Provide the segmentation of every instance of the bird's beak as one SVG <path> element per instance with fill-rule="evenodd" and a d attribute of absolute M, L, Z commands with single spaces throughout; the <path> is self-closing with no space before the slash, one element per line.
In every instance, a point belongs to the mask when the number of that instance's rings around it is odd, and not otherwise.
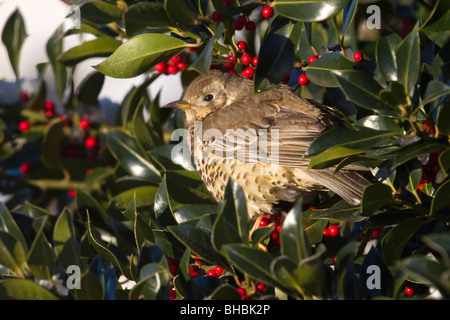
<path fill-rule="evenodd" d="M 179 101 L 175 101 L 166 105 L 165 108 L 178 109 L 187 110 L 185 109 L 189 109 L 193 106 L 187 102 L 183 100 L 177 100 Z"/>

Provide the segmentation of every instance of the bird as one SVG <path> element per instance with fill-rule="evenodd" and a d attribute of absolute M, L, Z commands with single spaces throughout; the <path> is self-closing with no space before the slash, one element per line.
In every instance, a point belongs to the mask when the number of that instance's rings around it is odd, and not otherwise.
<path fill-rule="evenodd" d="M 308 168 L 310 160 L 304 156 L 312 142 L 324 131 L 344 125 L 343 116 L 329 107 L 312 100 L 300 97 L 292 87 L 282 83 L 267 91 L 253 93 L 253 80 L 211 69 L 207 75 L 199 75 L 188 85 L 181 100 L 167 104 L 167 108 L 180 109 L 185 112 L 186 127 L 189 132 L 187 142 L 197 169 L 208 190 L 219 203 L 223 202 L 225 190 L 229 179 L 233 179 L 241 187 L 246 199 L 248 217 L 255 221 L 254 229 L 263 216 L 273 214 L 278 203 L 294 203 L 301 197 L 303 201 L 310 201 L 316 197 L 318 191 L 330 190 L 351 204 L 356 205 L 360 204 L 363 190 L 371 183 L 361 172 L 351 167 L 345 167 L 338 170 L 331 168 L 317 170 Z"/>

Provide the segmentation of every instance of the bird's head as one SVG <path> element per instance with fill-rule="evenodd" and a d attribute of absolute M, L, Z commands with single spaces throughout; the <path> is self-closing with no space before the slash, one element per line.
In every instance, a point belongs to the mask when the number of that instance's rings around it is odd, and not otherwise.
<path fill-rule="evenodd" d="M 252 94 L 252 81 L 228 74 L 215 70 L 211 70 L 208 75 L 201 75 L 194 79 L 185 92 L 182 100 L 175 101 L 167 105 L 168 108 L 181 109 L 185 111 L 187 123 L 202 120 L 213 112 L 241 99 L 247 95 Z"/>

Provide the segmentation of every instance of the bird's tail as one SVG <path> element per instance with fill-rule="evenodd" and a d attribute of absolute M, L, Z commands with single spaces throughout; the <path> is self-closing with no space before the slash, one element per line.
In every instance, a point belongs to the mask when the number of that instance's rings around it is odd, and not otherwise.
<path fill-rule="evenodd" d="M 359 205 L 365 188 L 372 183 L 363 176 L 363 175 L 356 171 L 338 170 L 340 171 L 335 172 L 331 169 L 324 170 L 309 170 L 308 174 L 314 178 L 317 182 L 340 196 L 348 202 L 354 205 Z"/>

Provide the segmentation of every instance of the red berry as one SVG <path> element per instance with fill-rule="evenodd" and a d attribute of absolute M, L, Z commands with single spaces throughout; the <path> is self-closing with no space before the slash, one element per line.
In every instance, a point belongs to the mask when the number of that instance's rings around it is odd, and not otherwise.
<path fill-rule="evenodd" d="M 213 22 L 218 22 L 222 20 L 222 13 L 217 11 L 215 11 L 211 14 L 211 18 Z"/>
<path fill-rule="evenodd" d="M 233 62 L 237 62 L 237 58 L 234 56 L 227 55 L 226 58 Z"/>
<path fill-rule="evenodd" d="M 274 13 L 274 9 L 270 6 L 265 6 L 262 11 L 262 16 L 266 19 L 268 19 L 272 17 Z"/>
<path fill-rule="evenodd" d="M 174 274 L 174 276 L 178 274 L 178 270 L 177 266 L 176 266 L 172 264 L 173 265 L 169 265 L 169 271 L 173 276 Z"/>
<path fill-rule="evenodd" d="M 170 75 L 175 75 L 179 70 L 177 66 L 173 65 L 168 65 L 166 69 L 166 73 Z"/>
<path fill-rule="evenodd" d="M 170 61 L 175 64 L 179 63 L 181 60 L 181 55 L 179 54 L 175 56 L 170 58 Z"/>
<path fill-rule="evenodd" d="M 242 295 L 240 296 L 245 296 L 246 294 L 246 290 L 243 288 L 237 288 L 237 291 Z"/>
<path fill-rule="evenodd" d="M 335 225 L 333 225 L 329 227 L 329 232 L 330 236 L 334 237 L 338 235 L 339 233 L 339 227 Z"/>
<path fill-rule="evenodd" d="M 228 69 L 234 69 L 234 65 L 235 67 L 234 63 L 230 62 L 226 62 L 225 64 L 224 62 L 224 66 Z"/>
<path fill-rule="evenodd" d="M 251 64 L 252 58 L 249 53 L 245 53 L 241 56 L 241 60 L 242 64 L 247 65 Z"/>
<path fill-rule="evenodd" d="M 417 190 L 420 191 L 421 191 L 422 187 L 423 189 L 424 183 L 420 182 L 422 183 L 419 183 Z"/>
<path fill-rule="evenodd" d="M 46 116 L 49 118 L 50 118 L 55 116 L 55 110 L 53 109 L 47 109 L 45 112 Z"/>
<path fill-rule="evenodd" d="M 279 224 L 277 224 L 275 228 L 275 231 L 279 233 L 281 232 L 281 225 Z"/>
<path fill-rule="evenodd" d="M 55 107 L 54 103 L 52 102 L 54 101 L 48 100 L 46 102 L 45 100 L 44 108 L 47 109 L 54 109 Z"/>
<path fill-rule="evenodd" d="M 215 269 L 216 272 L 219 277 L 223 274 L 223 268 L 219 266 L 216 266 Z"/>
<path fill-rule="evenodd" d="M 298 77 L 298 81 L 300 85 L 307 85 L 309 83 L 309 79 L 307 78 L 306 74 L 302 74 Z"/>
<path fill-rule="evenodd" d="M 255 72 L 253 68 L 249 67 L 245 69 L 244 69 L 242 73 L 242 76 L 249 79 L 252 79 Z"/>
<path fill-rule="evenodd" d="M 231 4 L 235 1 L 233 0 L 222 0 L 225 2 L 223 3 Z"/>
<path fill-rule="evenodd" d="M 257 56 L 253 58 L 252 63 L 254 67 L 257 67 L 258 61 L 258 57 Z"/>
<path fill-rule="evenodd" d="M 30 172 L 31 172 L 31 168 L 32 168 L 31 164 L 27 162 L 23 163 L 20 167 L 20 170 L 22 174 L 26 174 Z"/>
<path fill-rule="evenodd" d="M 323 232 L 323 235 L 327 240 L 330 236 L 329 228 L 325 228 Z"/>
<path fill-rule="evenodd" d="M 171 300 L 175 300 L 177 295 L 176 292 L 177 291 L 173 288 L 170 288 L 170 298 Z"/>
<path fill-rule="evenodd" d="M 155 69 L 158 73 L 162 73 L 166 70 L 167 64 L 167 62 L 165 61 L 161 62 L 160 62 L 155 65 Z"/>
<path fill-rule="evenodd" d="M 240 22 L 237 20 L 236 19 L 233 23 L 233 28 L 237 30 L 242 30 L 244 28 L 245 24 L 245 23 Z"/>
<path fill-rule="evenodd" d="M 405 293 L 410 296 L 412 296 L 415 292 L 415 287 L 411 285 L 409 285 L 405 287 Z"/>
<path fill-rule="evenodd" d="M 209 269 L 211 270 L 208 270 L 206 274 L 209 276 L 218 277 L 218 276 L 217 272 L 213 269 Z"/>
<path fill-rule="evenodd" d="M 18 126 L 19 131 L 25 133 L 23 132 L 27 132 L 30 128 L 31 126 L 28 120 L 24 120 L 20 122 Z"/>
<path fill-rule="evenodd" d="M 68 193 L 69 197 L 74 198 L 76 195 L 76 191 L 72 189 L 68 190 Z"/>
<path fill-rule="evenodd" d="M 94 137 L 87 137 L 85 141 L 85 144 L 86 148 L 91 149 L 95 148 L 96 147 L 98 143 L 96 138 Z"/>
<path fill-rule="evenodd" d="M 317 55 L 313 55 L 309 57 L 308 63 L 310 64 L 319 58 Z"/>
<path fill-rule="evenodd" d="M 234 69 L 230 69 L 226 72 L 229 74 L 236 74 L 236 71 Z"/>
<path fill-rule="evenodd" d="M 28 102 L 29 100 L 29 96 L 27 92 L 21 92 L 21 98 L 23 102 Z"/>
<path fill-rule="evenodd" d="M 356 62 L 361 62 L 363 59 L 363 54 L 361 52 L 358 52 L 354 53 L 353 57 Z"/>
<path fill-rule="evenodd" d="M 266 218 L 262 218 L 259 224 L 259 228 L 260 227 L 268 226 L 271 222 L 270 219 Z"/>
<path fill-rule="evenodd" d="M 85 118 L 81 118 L 79 124 L 82 129 L 88 129 L 90 125 L 90 124 L 89 120 Z"/>
<path fill-rule="evenodd" d="M 251 31 L 250 32 L 255 30 L 256 29 L 256 25 L 255 22 L 251 21 L 249 21 L 245 24 L 245 28 L 247 31 Z"/>
<path fill-rule="evenodd" d="M 180 62 L 176 64 L 176 65 L 179 70 L 183 70 L 187 68 L 188 64 L 188 63 L 184 61 L 180 61 Z"/>
<path fill-rule="evenodd" d="M 255 286 L 257 291 L 262 292 L 264 292 L 266 288 L 265 284 L 260 282 L 256 282 Z"/>
<path fill-rule="evenodd" d="M 274 241 L 275 240 L 279 239 L 279 234 L 278 232 L 274 230 L 274 231 L 271 232 L 271 237 Z"/>
<path fill-rule="evenodd" d="M 242 51 L 246 50 L 247 46 L 247 43 L 243 41 L 239 41 L 237 44 L 238 49 L 241 51 Z"/>
<path fill-rule="evenodd" d="M 371 234 L 371 237 L 377 239 L 380 235 L 380 231 L 377 227 L 377 229 L 373 230 Z"/>
<path fill-rule="evenodd" d="M 243 15 L 240 15 L 236 20 L 238 23 L 243 25 L 244 26 L 247 22 L 247 17 Z"/>

